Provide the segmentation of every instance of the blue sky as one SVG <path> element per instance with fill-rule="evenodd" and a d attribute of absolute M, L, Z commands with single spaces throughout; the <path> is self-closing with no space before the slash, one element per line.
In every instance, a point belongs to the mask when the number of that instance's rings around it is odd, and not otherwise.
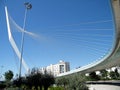
<path fill-rule="evenodd" d="M 15 0 L 7 0 L 4 5 L 7 5 L 8 9 L 10 15 L 18 25 L 22 27 L 23 25 L 24 13 L 25 11 L 24 2 L 30 2 L 32 5 L 32 9 L 27 12 L 27 16 L 25 29 L 28 31 L 35 33 L 40 36 L 38 37 L 40 38 L 34 38 L 28 35 L 25 35 L 24 51 L 23 56 L 27 65 L 31 68 L 36 67 L 40 68 L 51 64 L 55 64 L 59 62 L 59 60 L 62 60 L 70 62 L 71 68 L 72 69 L 74 69 L 80 66 L 83 66 L 92 62 L 96 60 L 108 52 L 112 46 L 113 41 L 114 37 L 114 28 L 110 4 L 110 0 L 55 0 L 19 0 L 21 1 Z M 0 32 L 1 36 L 0 41 L 0 55 L 1 59 L 0 66 L 4 66 L 2 72 L 3 73 L 8 70 L 11 70 L 18 74 L 19 62 L 19 61 L 12 48 L 10 44 L 8 39 L 6 22 L 4 8 L 3 0 L 1 0 L 0 3 Z M 12 33 L 19 48 L 20 48 L 21 37 L 21 33 L 16 30 L 12 30 Z M 22 70 L 23 74 L 25 72 L 24 67 Z"/>

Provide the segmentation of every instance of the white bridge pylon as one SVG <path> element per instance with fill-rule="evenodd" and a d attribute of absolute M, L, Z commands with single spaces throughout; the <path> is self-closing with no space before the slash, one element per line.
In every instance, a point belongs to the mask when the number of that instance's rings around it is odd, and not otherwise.
<path fill-rule="evenodd" d="M 20 57 L 21 59 L 21 54 L 18 48 L 12 35 L 9 21 L 9 17 L 7 7 L 6 5 L 5 7 L 6 19 L 8 32 L 9 41 L 12 47 L 19 59 L 20 60 L 21 60 Z M 29 73 L 29 69 L 23 58 L 22 59 L 22 64 L 27 72 L 28 73 Z"/>

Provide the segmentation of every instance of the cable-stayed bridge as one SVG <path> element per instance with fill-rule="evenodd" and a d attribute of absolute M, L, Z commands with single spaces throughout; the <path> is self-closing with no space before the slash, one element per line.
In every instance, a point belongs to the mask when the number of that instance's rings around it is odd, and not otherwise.
<path fill-rule="evenodd" d="M 113 46 L 106 55 L 99 60 L 90 64 L 74 70 L 72 70 L 69 72 L 64 73 L 59 75 L 60 76 L 68 75 L 80 72 L 81 73 L 85 73 L 94 71 L 103 69 L 112 67 L 120 64 L 119 61 L 120 61 L 119 59 L 120 57 L 119 52 L 120 54 L 119 50 L 120 48 L 119 41 L 119 37 L 120 29 L 119 31 L 120 25 L 119 27 L 120 20 L 119 22 L 120 18 L 120 7 L 119 3 L 120 5 L 120 0 L 111 0 L 111 4 L 114 18 L 115 28 L 116 32 L 115 30 L 115 39 L 113 45 Z M 19 59 L 19 61 L 21 57 L 21 53 L 18 48 L 15 42 L 10 29 L 11 29 L 10 25 L 8 24 L 11 22 L 9 22 L 11 18 L 10 17 L 7 10 L 7 7 L 5 7 L 6 15 L 7 24 L 8 30 L 8 34 L 10 43 L 12 46 L 15 52 Z M 27 70 L 25 71 L 29 71 L 29 68 L 25 62 L 23 58 L 22 59 L 22 63 L 24 67 Z M 21 29 L 21 32 L 24 32 L 30 34 L 34 35 L 32 33 L 28 32 L 25 30 L 19 27 L 13 22 L 20 31 Z M 88 42 L 89 41 L 85 41 L 84 39 L 80 41 L 84 42 Z M 104 21 L 107 22 L 109 21 Z M 76 38 L 71 38 L 74 39 Z M 86 35 L 87 37 L 87 34 Z M 60 36 L 61 38 L 61 35 Z"/>
<path fill-rule="evenodd" d="M 114 42 L 113 47 L 106 56 L 105 56 L 100 60 L 87 65 L 79 68 L 77 69 L 72 70 L 68 72 L 60 74 L 59 76 L 58 74 L 58 77 L 62 76 L 69 75 L 76 73 L 88 73 L 94 71 L 96 71 L 109 68 L 119 65 L 120 65 L 120 0 L 111 0 L 111 4 L 112 8 L 113 17 L 115 25 L 115 30 L 116 30 L 115 32 L 116 36 L 115 34 L 115 38 Z"/>

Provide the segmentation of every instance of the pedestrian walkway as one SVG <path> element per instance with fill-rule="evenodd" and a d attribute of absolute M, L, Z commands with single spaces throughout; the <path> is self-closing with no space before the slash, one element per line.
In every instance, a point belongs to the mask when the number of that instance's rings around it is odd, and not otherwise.
<path fill-rule="evenodd" d="M 120 86 L 113 85 L 109 85 L 99 84 L 91 84 L 93 85 L 88 85 L 89 89 L 90 90 L 120 90 Z"/>

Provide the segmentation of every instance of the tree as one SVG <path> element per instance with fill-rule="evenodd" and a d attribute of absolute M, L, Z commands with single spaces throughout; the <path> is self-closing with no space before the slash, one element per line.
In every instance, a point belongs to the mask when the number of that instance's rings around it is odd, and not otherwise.
<path fill-rule="evenodd" d="M 115 72 L 116 78 L 117 80 L 120 76 L 118 72 L 118 69 L 116 67 Z"/>
<path fill-rule="evenodd" d="M 93 80 L 100 80 L 100 78 L 97 74 L 96 76 L 96 72 L 91 72 L 89 75 L 90 79 Z"/>
<path fill-rule="evenodd" d="M 10 81 L 13 77 L 14 75 L 12 71 L 10 70 L 6 72 L 5 71 L 4 77 L 5 75 L 5 80 L 8 81 Z"/>
<path fill-rule="evenodd" d="M 120 76 L 117 69 L 114 70 L 116 71 L 111 71 L 109 74 L 112 80 L 113 79 L 118 80 Z"/>
<path fill-rule="evenodd" d="M 114 71 L 110 71 L 109 76 L 110 74 L 111 79 L 116 79 L 115 72 Z"/>
<path fill-rule="evenodd" d="M 104 69 L 100 71 L 101 77 L 101 79 L 106 80 L 108 76 L 108 71 Z"/>
<path fill-rule="evenodd" d="M 36 90 L 38 90 L 38 85 L 40 88 L 40 90 L 42 90 L 42 85 L 41 81 L 42 75 L 41 73 L 35 73 L 35 74 L 27 76 L 26 78 L 27 80 L 27 84 L 31 89 L 33 85 L 34 86 Z"/>
<path fill-rule="evenodd" d="M 88 88 L 85 83 L 86 79 L 84 75 L 78 74 L 74 74 L 76 75 L 73 75 L 69 77 L 69 81 L 68 90 L 88 90 Z"/>
<path fill-rule="evenodd" d="M 0 84 L 0 90 L 4 90 L 4 89 L 6 86 L 4 81 L 1 81 Z"/>
<path fill-rule="evenodd" d="M 56 82 L 55 83 L 59 86 L 63 86 L 64 88 L 64 90 L 66 90 L 67 86 L 68 86 L 69 80 L 68 78 L 64 76 L 65 77 L 62 77 L 56 78 Z"/>
<path fill-rule="evenodd" d="M 46 71 L 45 74 L 42 74 L 37 68 L 33 68 L 31 72 L 31 73 L 26 76 L 26 83 L 27 81 L 26 85 L 31 89 L 32 89 L 33 85 L 35 89 L 38 90 L 38 87 L 40 87 L 40 90 L 42 90 L 42 85 L 44 88 L 44 90 L 47 90 L 50 85 L 54 84 L 55 80 L 53 76 L 54 75 L 48 74 Z"/>
<path fill-rule="evenodd" d="M 38 87 L 40 87 L 40 90 L 42 90 L 42 80 L 43 74 L 39 72 L 37 68 L 33 68 L 31 72 L 31 73 L 26 76 L 26 81 L 27 83 L 26 84 L 31 90 L 33 85 L 34 86 L 36 90 L 38 90 Z"/>
<path fill-rule="evenodd" d="M 9 87 L 10 86 L 10 82 L 14 75 L 12 71 L 10 70 L 6 72 L 5 71 L 4 77 L 5 75 L 6 86 Z"/>
<path fill-rule="evenodd" d="M 55 80 L 53 75 L 46 73 L 45 73 L 42 78 L 42 84 L 44 88 L 44 90 L 48 90 L 48 87 L 55 83 Z"/>
<path fill-rule="evenodd" d="M 19 77 L 13 80 L 13 85 L 20 88 L 21 86 L 21 85 L 25 84 L 26 80 L 25 77 Z"/>

